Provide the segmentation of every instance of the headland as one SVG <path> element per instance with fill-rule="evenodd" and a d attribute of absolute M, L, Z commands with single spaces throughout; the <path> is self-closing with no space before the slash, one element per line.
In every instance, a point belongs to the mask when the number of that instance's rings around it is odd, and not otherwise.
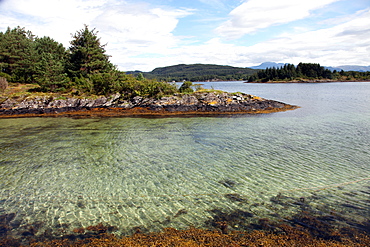
<path fill-rule="evenodd" d="M 54 98 L 50 96 L 36 96 L 30 95 L 26 97 L 15 99 L 11 97 L 0 103 L 0 118 L 29 117 L 76 117 L 80 118 L 99 117 L 146 117 L 157 116 L 161 117 L 172 116 L 193 116 L 243 114 L 271 113 L 296 109 L 298 106 L 291 105 L 276 101 L 261 98 L 253 95 L 241 93 L 229 93 L 217 91 L 211 92 L 197 92 L 189 94 L 175 94 L 171 96 L 162 97 L 158 99 L 154 98 L 148 98 L 137 96 L 126 100 L 122 95 L 118 93 L 110 96 L 97 96 L 93 98 L 70 97 L 62 98 Z"/>

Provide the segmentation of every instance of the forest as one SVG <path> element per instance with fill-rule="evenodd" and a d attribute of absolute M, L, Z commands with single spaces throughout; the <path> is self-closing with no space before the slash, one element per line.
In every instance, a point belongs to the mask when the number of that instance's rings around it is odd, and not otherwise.
<path fill-rule="evenodd" d="M 143 72 L 137 71 L 127 72 L 127 73 L 136 75 L 141 72 L 146 78 L 155 79 L 162 81 L 178 81 L 176 82 L 187 81 L 198 82 L 215 80 L 222 81 L 234 81 L 247 80 L 249 76 L 256 72 L 256 70 L 248 68 L 241 68 L 230 66 L 217 65 L 207 64 L 181 64 L 177 65 L 169 66 L 167 67 L 157 68 L 150 72 Z"/>
<path fill-rule="evenodd" d="M 49 37 L 35 37 L 31 32 L 19 27 L 13 29 L 9 28 L 4 32 L 0 32 L 0 91 L 4 91 L 10 83 L 34 84 L 38 86 L 32 90 L 43 92 L 67 92 L 76 95 L 106 95 L 118 92 L 129 97 L 139 96 L 154 97 L 171 94 L 178 92 L 177 87 L 173 84 L 147 79 L 140 73 L 135 77 L 120 71 L 109 61 L 109 57 L 106 53 L 105 47 L 97 36 L 98 32 L 94 29 L 90 30 L 86 24 L 85 27 L 73 34 L 70 43 L 70 47 L 67 49 L 61 44 Z"/>
<path fill-rule="evenodd" d="M 265 70 L 261 70 L 248 77 L 248 82 L 255 82 L 288 81 L 299 81 L 316 80 L 339 81 L 351 81 L 370 80 L 370 72 L 346 71 L 341 70 L 341 71 L 332 70 L 327 69 L 319 64 L 315 63 L 299 63 L 296 67 L 292 64 L 286 64 L 278 68 L 273 67 L 271 68 L 266 68 Z"/>

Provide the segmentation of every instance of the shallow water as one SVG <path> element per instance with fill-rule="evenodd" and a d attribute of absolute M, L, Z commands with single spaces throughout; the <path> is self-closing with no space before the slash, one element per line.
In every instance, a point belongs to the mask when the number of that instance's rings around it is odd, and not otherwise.
<path fill-rule="evenodd" d="M 204 83 L 204 87 L 219 89 L 232 92 L 239 91 L 302 106 L 297 110 L 270 114 L 230 116 L 226 117 L 162 118 L 102 118 L 92 119 L 44 118 L 0 119 L 0 215 L 16 213 L 11 222 L 13 235 L 17 236 L 31 224 L 38 224 L 40 232 L 51 227 L 56 235 L 101 222 L 119 227 L 116 233 L 128 234 L 138 227 L 144 230 L 155 231 L 168 227 L 184 229 L 190 226 L 210 228 L 216 213 L 247 212 L 242 218 L 249 223 L 255 223 L 262 218 L 285 220 L 306 208 L 324 215 L 341 214 L 346 219 L 365 221 L 370 215 L 370 83 L 288 84 L 244 84 L 240 82 L 218 82 L 214 83 Z M 240 225 L 234 223 L 229 226 L 234 229 L 250 228 L 248 224 Z"/>

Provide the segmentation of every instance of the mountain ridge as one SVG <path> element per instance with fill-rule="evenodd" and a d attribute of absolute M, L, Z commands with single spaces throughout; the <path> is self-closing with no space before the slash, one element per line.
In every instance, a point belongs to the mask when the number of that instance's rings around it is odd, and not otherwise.
<path fill-rule="evenodd" d="M 132 71 L 125 72 L 128 74 L 138 75 L 138 74 L 142 73 L 145 78 L 152 79 L 162 80 L 167 81 L 203 81 L 218 80 L 222 81 L 241 80 L 245 80 L 251 75 L 257 71 L 250 68 L 237 67 L 226 65 L 204 64 L 179 64 L 170 66 L 156 68 L 150 72 Z"/>

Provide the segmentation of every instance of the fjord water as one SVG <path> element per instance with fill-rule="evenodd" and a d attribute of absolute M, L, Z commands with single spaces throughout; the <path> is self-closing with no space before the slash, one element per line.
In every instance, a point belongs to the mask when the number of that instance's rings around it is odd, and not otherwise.
<path fill-rule="evenodd" d="M 21 234 L 28 225 L 35 224 L 40 228 L 39 232 L 51 228 L 56 235 L 103 222 L 118 227 L 116 233 L 130 234 L 137 226 L 143 230 L 156 231 L 168 227 L 183 229 L 191 226 L 209 228 L 216 213 L 230 216 L 235 212 L 243 213 L 243 221 L 254 224 L 260 219 L 285 220 L 302 210 L 302 205 L 323 215 L 339 214 L 345 219 L 355 219 L 361 222 L 370 216 L 370 82 L 361 82 L 304 84 L 245 84 L 241 82 L 204 83 L 204 87 L 234 92 L 239 91 L 300 106 L 298 110 L 269 114 L 226 116 L 221 117 L 119 118 L 74 119 L 70 118 L 38 118 L 0 119 L 0 215 L 13 214 L 11 224 L 13 228 L 12 234 Z M 233 229 L 244 229 L 248 224 L 235 222 L 229 226 Z"/>

